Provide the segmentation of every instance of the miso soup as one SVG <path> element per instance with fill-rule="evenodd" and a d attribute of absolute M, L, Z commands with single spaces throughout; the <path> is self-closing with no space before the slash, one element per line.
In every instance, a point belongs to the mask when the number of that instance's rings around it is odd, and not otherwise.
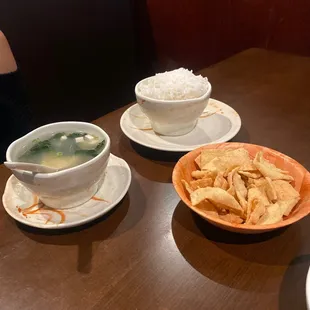
<path fill-rule="evenodd" d="M 83 132 L 76 132 L 66 133 L 63 132 L 54 134 L 51 138 L 44 140 L 36 139 L 32 141 L 32 146 L 23 154 L 16 161 L 40 164 L 54 168 L 58 170 L 61 170 L 79 165 L 90 160 L 99 154 L 105 146 L 105 141 L 93 135 Z"/>

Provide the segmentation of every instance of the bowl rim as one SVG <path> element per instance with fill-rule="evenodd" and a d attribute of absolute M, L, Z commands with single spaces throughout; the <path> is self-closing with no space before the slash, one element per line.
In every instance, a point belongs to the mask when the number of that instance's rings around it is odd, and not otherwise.
<path fill-rule="evenodd" d="M 306 278 L 306 285 L 305 289 L 306 293 L 306 297 L 307 309 L 309 310 L 310 308 L 310 268 L 309 266 Z"/>
<path fill-rule="evenodd" d="M 176 164 L 173 170 L 172 177 L 172 182 L 175 189 L 180 198 L 186 206 L 199 215 L 208 221 L 216 223 L 220 225 L 235 229 L 236 231 L 239 230 L 263 231 L 267 231 L 284 227 L 288 226 L 296 222 L 310 214 L 310 202 L 307 212 L 299 215 L 297 214 L 292 218 L 290 217 L 280 222 L 273 224 L 261 225 L 239 224 L 232 224 L 223 220 L 216 218 L 211 217 L 192 205 L 188 198 L 188 202 L 184 200 L 178 190 L 179 186 L 177 185 L 178 181 L 177 174 L 178 167 L 181 165 L 181 161 L 191 153 L 197 153 L 204 149 L 210 149 L 215 148 L 218 146 L 225 145 L 234 147 L 243 147 L 240 145 L 245 145 L 258 147 L 264 149 L 266 149 L 272 153 L 277 156 L 281 156 L 289 159 L 305 171 L 305 176 L 304 180 L 308 178 L 310 183 L 310 174 L 308 170 L 294 159 L 282 153 L 271 148 L 255 144 L 239 142 L 225 142 L 222 143 L 207 145 L 200 147 L 189 152 L 181 157 Z M 300 199 L 299 203 L 302 201 Z"/>
<path fill-rule="evenodd" d="M 35 177 L 38 178 L 47 179 L 53 177 L 59 177 L 69 173 L 74 172 L 87 167 L 91 165 L 99 159 L 106 154 L 106 153 L 110 148 L 110 138 L 104 130 L 98 126 L 94 124 L 86 122 L 72 121 L 63 121 L 61 122 L 56 122 L 47 124 L 39 127 L 33 130 L 21 137 L 12 142 L 7 149 L 6 154 L 6 160 L 10 162 L 12 161 L 11 156 L 11 152 L 14 147 L 23 140 L 29 136 L 34 134 L 40 131 L 45 128 L 50 128 L 48 127 L 64 124 L 80 125 L 84 125 L 95 128 L 101 132 L 102 136 L 106 142 L 104 147 L 100 153 L 93 158 L 86 162 L 76 166 L 66 169 L 55 172 L 47 173 L 35 173 Z M 28 171 L 20 170 L 25 174 L 32 175 L 33 173 Z"/>
<path fill-rule="evenodd" d="M 173 100 L 156 99 L 154 98 L 148 97 L 140 93 L 138 89 L 139 85 L 140 84 L 147 80 L 148 80 L 154 77 L 155 76 L 151 76 L 141 80 L 135 85 L 135 92 L 136 96 L 141 98 L 141 99 L 149 102 L 158 103 L 169 103 L 173 104 L 180 103 L 193 103 L 201 101 L 205 99 L 209 96 L 210 96 L 212 90 L 212 86 L 210 82 L 208 80 L 208 88 L 206 92 L 201 96 L 196 98 L 187 99 Z"/>

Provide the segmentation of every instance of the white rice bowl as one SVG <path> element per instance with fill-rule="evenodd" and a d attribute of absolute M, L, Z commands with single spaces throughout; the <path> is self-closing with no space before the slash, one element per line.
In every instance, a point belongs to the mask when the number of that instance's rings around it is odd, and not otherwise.
<path fill-rule="evenodd" d="M 138 89 L 139 93 L 144 96 L 150 98 L 160 100 L 167 100 L 171 101 L 178 100 L 182 100 L 198 98 L 204 95 L 208 90 L 209 86 L 207 78 L 200 75 L 195 75 L 190 71 L 184 68 L 180 68 L 175 70 L 162 73 L 159 73 L 152 77 L 143 81 L 143 82 L 139 84 Z"/>

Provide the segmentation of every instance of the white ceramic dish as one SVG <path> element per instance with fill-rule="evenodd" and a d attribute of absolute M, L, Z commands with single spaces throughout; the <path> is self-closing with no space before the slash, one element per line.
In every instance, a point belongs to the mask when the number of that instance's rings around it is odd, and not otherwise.
<path fill-rule="evenodd" d="M 136 84 L 135 91 L 137 102 L 140 106 L 142 111 L 147 115 L 155 132 L 162 135 L 171 136 L 179 136 L 184 135 L 193 130 L 197 123 L 199 117 L 207 106 L 211 94 L 212 88 L 210 83 L 208 83 L 208 88 L 205 94 L 198 98 L 182 100 L 159 100 L 147 97 L 143 95 L 139 92 L 139 85 L 140 85 L 155 77 L 149 77 Z"/>
<path fill-rule="evenodd" d="M 177 152 L 185 152 L 190 151 L 203 145 L 225 142 L 233 138 L 238 132 L 241 126 L 241 119 L 237 112 L 229 106 L 220 101 L 210 98 L 209 103 L 207 107 L 198 120 L 196 127 L 189 134 L 174 137 L 158 135 L 153 130 L 150 121 L 146 115 L 141 111 L 140 106 L 136 104 L 126 110 L 123 114 L 120 121 L 120 125 L 123 132 L 129 139 L 141 145 L 151 148 L 159 150 Z"/>
<path fill-rule="evenodd" d="M 80 165 L 57 172 L 49 173 L 33 173 L 28 171 L 18 170 L 11 170 L 16 178 L 24 184 L 27 188 L 40 197 L 40 200 L 50 207 L 61 209 L 74 207 L 85 202 L 90 199 L 99 188 L 107 165 L 110 152 L 110 137 L 99 127 L 90 123 L 78 122 L 58 122 L 39 127 L 11 144 L 8 149 L 6 155 L 8 162 L 15 161 L 18 157 L 22 153 L 32 146 L 32 141 L 37 138 L 46 139 L 52 136 L 52 134 L 59 132 L 66 132 L 83 131 L 97 136 L 106 141 L 104 148 L 99 155 L 88 161 Z"/>
<path fill-rule="evenodd" d="M 310 310 L 310 267 L 307 274 L 306 283 L 306 289 L 305 287 L 306 293 L 306 299 L 307 309 Z"/>
<path fill-rule="evenodd" d="M 20 182 L 13 175 L 8 179 L 2 199 L 3 205 L 7 213 L 16 220 L 26 225 L 46 229 L 59 229 L 77 226 L 91 221 L 101 216 L 109 211 L 118 204 L 127 192 L 131 182 L 131 172 L 127 163 L 122 159 L 111 154 L 105 174 L 104 181 L 98 191 L 92 199 L 74 208 L 62 210 L 47 208 L 41 205 L 35 205 L 38 200 L 37 196 L 33 194 Z M 28 211 L 22 211 L 28 208 Z M 62 217 L 64 217 L 62 222 Z"/>

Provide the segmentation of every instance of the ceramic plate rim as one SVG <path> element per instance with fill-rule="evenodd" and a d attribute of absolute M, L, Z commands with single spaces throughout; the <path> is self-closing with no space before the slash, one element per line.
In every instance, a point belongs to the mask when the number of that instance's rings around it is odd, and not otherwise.
<path fill-rule="evenodd" d="M 307 273 L 306 282 L 306 286 L 305 290 L 306 292 L 305 291 L 306 295 L 306 301 L 307 309 L 310 309 L 310 266 Z"/>
<path fill-rule="evenodd" d="M 221 143 L 226 142 L 232 139 L 240 131 L 242 122 L 240 116 L 235 109 L 221 101 L 213 98 L 209 98 L 214 101 L 218 102 L 226 107 L 232 113 L 236 113 L 236 119 L 234 122 L 230 116 L 229 118 L 232 124 L 232 129 L 223 137 L 227 137 L 224 139 L 220 138 L 216 140 L 209 143 L 196 144 L 188 147 L 171 148 L 167 147 L 157 146 L 153 144 L 145 142 L 140 141 L 131 135 L 131 134 L 125 127 L 125 117 L 129 111 L 140 104 L 136 103 L 125 110 L 122 115 L 120 121 L 120 126 L 123 133 L 131 140 L 140 145 L 153 149 L 161 151 L 176 152 L 186 152 L 191 151 L 195 149 L 204 145 L 208 145 Z"/>
<path fill-rule="evenodd" d="M 5 210 L 13 219 L 25 225 L 41 229 L 47 229 L 51 230 L 56 229 L 65 229 L 67 228 L 81 226 L 87 223 L 91 222 L 107 213 L 117 205 L 124 197 L 128 191 L 132 180 L 131 170 L 127 162 L 123 159 L 111 153 L 110 156 L 115 159 L 123 163 L 124 167 L 125 167 L 128 174 L 128 181 L 126 185 L 121 193 L 117 199 L 106 208 L 102 210 L 102 211 L 78 221 L 67 223 L 55 224 L 49 225 L 39 224 L 41 223 L 30 222 L 21 217 L 16 216 L 6 205 L 5 201 L 5 197 L 9 194 L 7 185 L 11 180 L 14 176 L 13 174 L 9 177 L 6 183 L 4 192 L 2 196 L 2 203 Z"/>

